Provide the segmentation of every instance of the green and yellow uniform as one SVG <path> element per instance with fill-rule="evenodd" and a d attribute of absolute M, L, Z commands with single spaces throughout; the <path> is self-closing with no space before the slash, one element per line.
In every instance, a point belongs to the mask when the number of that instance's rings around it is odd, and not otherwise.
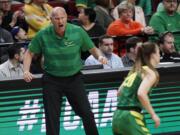
<path fill-rule="evenodd" d="M 140 85 L 142 81 L 141 74 L 136 72 L 135 72 L 131 74 L 127 76 L 127 77 L 124 81 L 121 87 L 122 87 L 120 96 L 118 98 L 118 103 L 117 108 L 118 108 L 115 112 L 113 118 L 113 131 L 114 135 L 150 135 L 150 133 L 148 129 L 147 129 L 145 125 L 143 116 L 140 112 L 142 108 L 142 106 L 139 100 L 138 99 L 137 92 Z"/>

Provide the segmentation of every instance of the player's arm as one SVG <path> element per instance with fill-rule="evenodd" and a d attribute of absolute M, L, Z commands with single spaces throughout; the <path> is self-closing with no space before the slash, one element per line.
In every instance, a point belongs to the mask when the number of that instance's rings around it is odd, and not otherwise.
<path fill-rule="evenodd" d="M 118 89 L 117 94 L 117 96 L 120 96 L 121 95 L 122 87 L 123 89 L 123 85 L 122 83 Z"/>
<path fill-rule="evenodd" d="M 154 121 L 155 123 L 155 127 L 158 127 L 160 124 L 160 120 L 158 116 L 156 114 L 150 102 L 148 95 L 148 93 L 150 89 L 154 84 L 155 83 L 157 78 L 156 77 L 155 73 L 152 70 L 148 69 L 146 74 L 144 76 L 139 88 L 137 93 L 139 101 L 140 101 L 142 105 L 147 111 L 151 116 L 151 117 Z"/>

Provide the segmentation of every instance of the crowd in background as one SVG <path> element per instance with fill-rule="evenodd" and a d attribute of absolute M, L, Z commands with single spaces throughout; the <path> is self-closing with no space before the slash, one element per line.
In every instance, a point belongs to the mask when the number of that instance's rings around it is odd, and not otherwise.
<path fill-rule="evenodd" d="M 136 55 L 136 50 L 137 46 L 142 44 L 142 42 L 149 40 L 158 44 L 161 51 L 161 62 L 180 62 L 180 11 L 179 0 L 59 0 L 55 1 L 35 0 L 26 0 L 24 1 L 20 0 L 16 1 L 6 0 L 0 0 L 0 64 L 0 77 L 5 77 L 22 76 L 23 72 L 22 63 L 23 55 L 27 48 L 29 41 L 33 39 L 37 32 L 42 29 L 51 24 L 50 14 L 53 7 L 61 5 L 65 8 L 68 14 L 68 23 L 73 23 L 84 29 L 94 42 L 95 44 L 100 50 L 104 57 L 108 60 L 107 64 L 103 65 L 103 69 L 110 69 L 133 66 Z M 43 56 L 34 56 L 31 68 L 32 73 L 41 73 L 43 70 Z M 100 64 L 94 57 L 87 52 L 82 54 L 82 61 L 86 65 L 95 65 Z"/>

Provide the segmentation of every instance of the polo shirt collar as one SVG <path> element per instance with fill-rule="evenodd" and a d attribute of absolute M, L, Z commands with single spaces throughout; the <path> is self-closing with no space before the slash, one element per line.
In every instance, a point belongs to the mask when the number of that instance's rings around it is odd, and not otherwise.
<path fill-rule="evenodd" d="M 20 64 L 17 65 L 17 67 L 14 66 L 10 60 L 8 60 L 8 65 L 9 69 L 14 69 L 14 70 L 19 67 L 20 67 Z"/>

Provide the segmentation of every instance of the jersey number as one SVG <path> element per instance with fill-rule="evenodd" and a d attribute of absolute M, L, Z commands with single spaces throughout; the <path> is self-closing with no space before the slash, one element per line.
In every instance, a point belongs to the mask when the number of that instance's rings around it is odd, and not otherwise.
<path fill-rule="evenodd" d="M 126 78 L 124 82 L 123 81 L 123 86 L 126 87 L 131 87 L 137 75 L 138 74 L 134 73 L 133 74 L 127 77 Z"/>

